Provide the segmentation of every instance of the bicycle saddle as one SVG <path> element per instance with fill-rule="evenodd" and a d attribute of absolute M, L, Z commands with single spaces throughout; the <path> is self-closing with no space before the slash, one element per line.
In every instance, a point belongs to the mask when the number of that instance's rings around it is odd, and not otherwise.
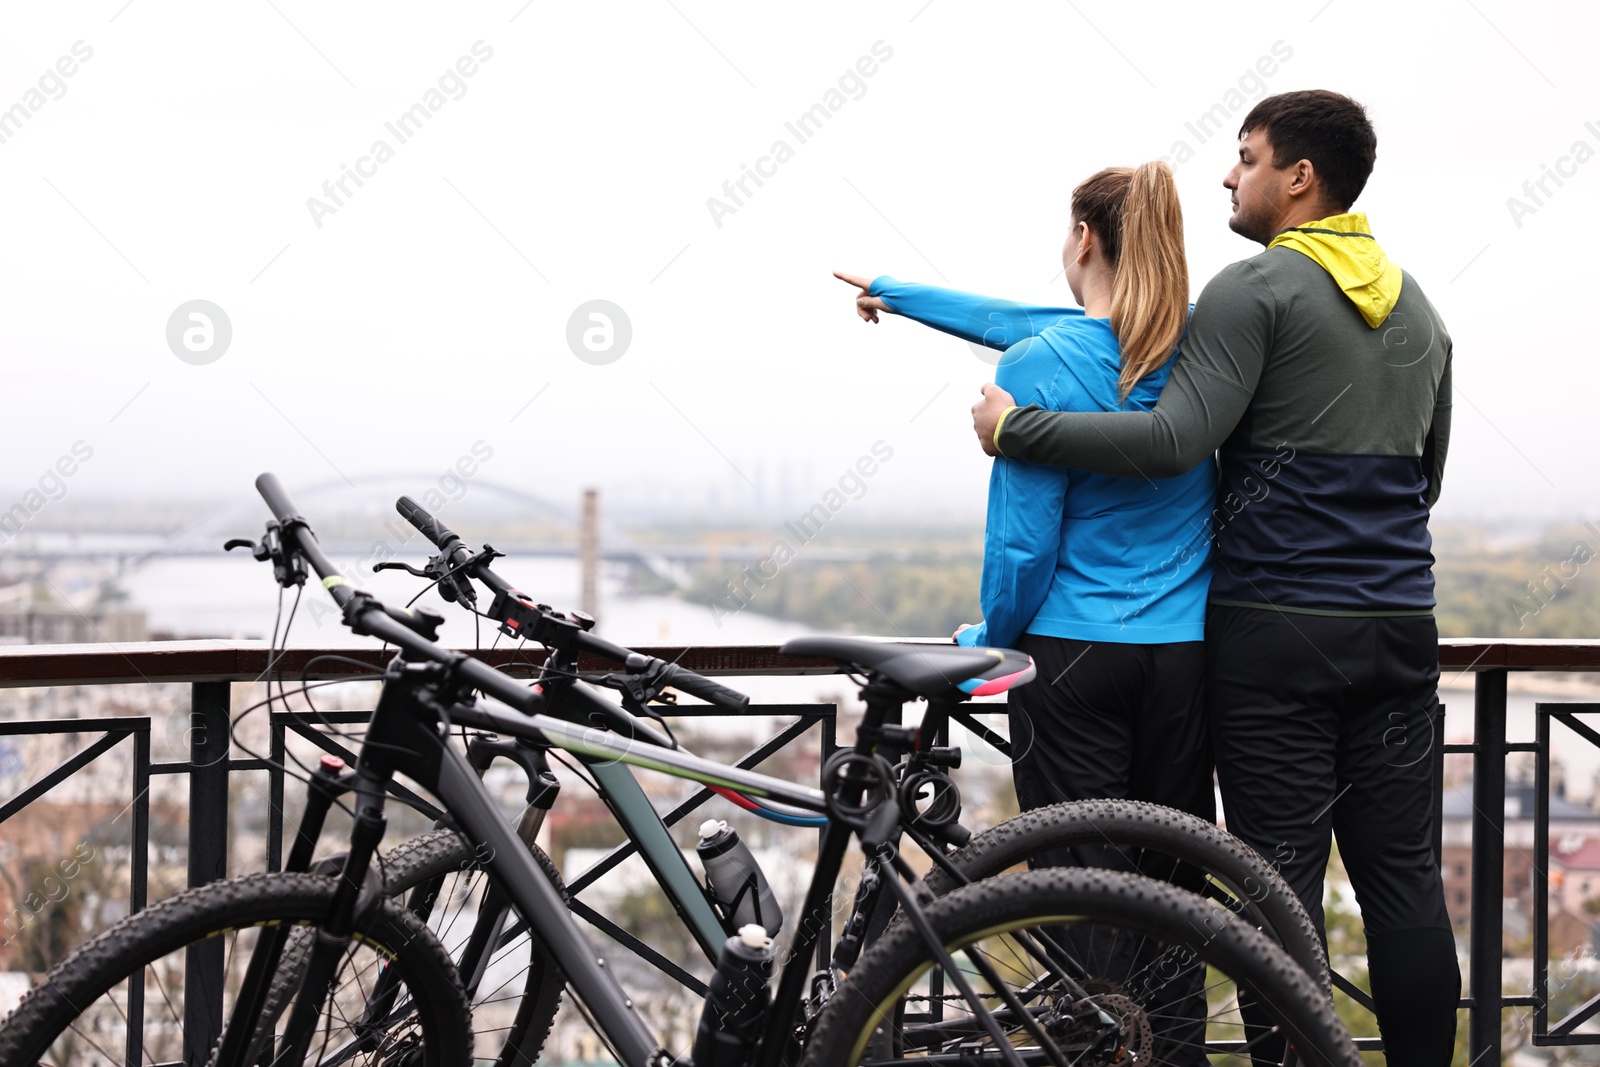
<path fill-rule="evenodd" d="M 959 700 L 969 696 L 993 695 L 1033 680 L 1037 671 L 1031 657 L 1023 653 L 1006 649 L 878 641 L 844 637 L 816 636 L 791 639 L 779 648 L 780 654 L 831 658 L 862 671 L 881 674 L 911 692 L 931 700 Z"/>

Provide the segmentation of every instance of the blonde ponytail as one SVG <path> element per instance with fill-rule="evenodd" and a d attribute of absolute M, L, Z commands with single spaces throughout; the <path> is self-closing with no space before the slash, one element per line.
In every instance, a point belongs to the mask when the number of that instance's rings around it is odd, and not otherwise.
<path fill-rule="evenodd" d="M 1188 281 L 1181 209 L 1173 174 L 1164 162 L 1148 162 L 1135 169 L 1110 167 L 1085 181 L 1074 191 L 1072 212 L 1074 221 L 1087 222 L 1099 237 L 1107 259 L 1114 269 L 1110 322 L 1121 348 L 1120 397 L 1125 399 L 1141 378 L 1167 363 L 1185 330 L 1188 310 Z"/>

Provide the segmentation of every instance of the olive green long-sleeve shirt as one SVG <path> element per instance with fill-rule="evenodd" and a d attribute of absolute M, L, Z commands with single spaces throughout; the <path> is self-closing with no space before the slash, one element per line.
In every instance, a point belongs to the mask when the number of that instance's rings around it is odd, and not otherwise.
<path fill-rule="evenodd" d="M 1451 404 L 1451 341 L 1444 324 L 1413 278 L 1405 274 L 1398 302 L 1384 324 L 1372 329 L 1324 268 L 1298 251 L 1281 246 L 1225 268 L 1206 286 L 1195 309 L 1176 365 L 1153 411 L 1089 413 L 1048 412 L 1032 406 L 1008 413 L 996 441 L 1005 457 L 1150 480 L 1181 475 L 1219 450 L 1222 485 L 1212 523 L 1217 548 L 1211 602 L 1257 605 L 1318 614 L 1426 614 L 1434 607 L 1428 513 L 1439 494 L 1448 444 Z"/>

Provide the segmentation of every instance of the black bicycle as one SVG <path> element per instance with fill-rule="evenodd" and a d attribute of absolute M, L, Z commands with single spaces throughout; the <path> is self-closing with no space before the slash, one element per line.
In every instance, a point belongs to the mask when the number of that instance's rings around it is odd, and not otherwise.
<path fill-rule="evenodd" d="M 960 752 L 941 743 L 953 707 L 932 705 L 916 728 L 930 739 L 894 763 L 894 784 L 904 810 L 913 814 L 913 842 L 936 859 L 922 886 L 935 896 L 1043 858 L 1069 857 L 1074 865 L 1124 870 L 1167 881 L 1222 905 L 1276 942 L 1317 981 L 1329 982 L 1322 941 L 1297 897 L 1257 852 L 1211 823 L 1153 803 L 1111 799 L 1064 803 L 1028 812 L 970 836 L 959 825 L 960 795 L 947 773 L 959 764 Z M 479 1018 L 478 1053 L 508 1065 L 536 1060 L 551 1030 L 561 1001 L 565 977 L 539 953 L 525 925 L 509 915 L 509 902 L 491 890 L 467 840 L 450 830 L 434 830 L 409 840 L 383 856 L 386 891 L 439 933 L 459 968 Z M 652 700 L 666 698 L 677 667 L 594 638 L 582 613 L 562 615 L 517 589 L 492 566 L 500 554 L 488 544 L 476 551 L 413 499 L 401 496 L 395 508 L 439 550 L 420 567 L 397 562 L 378 563 L 373 570 L 402 569 L 437 586 L 444 599 L 490 621 L 500 634 L 530 641 L 544 654 L 539 681 L 547 700 L 545 714 L 578 719 L 594 716 L 578 685 L 578 651 L 605 655 L 622 670 L 590 671 L 587 682 L 620 690 L 624 707 L 642 718 L 652 714 Z M 589 760 L 590 783 L 608 805 L 694 941 L 712 964 L 734 924 L 713 906 L 626 764 Z M 469 759 L 480 773 L 496 758 L 510 759 L 528 776 L 527 806 L 518 822 L 518 835 L 553 879 L 560 877 L 547 856 L 533 842 L 560 791 L 541 750 L 509 739 L 473 735 L 466 744 Z M 817 966 L 849 968 L 894 913 L 895 901 L 871 878 L 864 882 L 839 945 L 822 944 Z M 836 658 L 848 671 L 867 672 L 883 657 L 902 654 L 905 644 L 818 636 L 785 644 L 787 654 Z M 632 950 L 698 997 L 708 988 L 680 964 L 634 939 Z M 810 824 L 724 787 L 709 787 L 756 815 L 788 823 Z M 726 709 L 739 711 L 743 696 L 725 689 L 703 694 Z M 910 998 L 919 1015 L 937 1016 L 940 1004 Z M 485 610 L 474 582 L 491 594 Z"/>
<path fill-rule="evenodd" d="M 1355 1067 L 1358 1055 L 1317 984 L 1263 934 L 1203 898 L 1127 873 L 1076 869 L 1036 871 L 974 883 L 931 902 L 892 842 L 916 832 L 894 786 L 893 760 L 919 748 L 920 738 L 886 720 L 906 700 L 957 701 L 963 682 L 1031 676 L 1014 652 L 950 647 L 907 647 L 878 659 L 866 681 L 867 710 L 854 743 L 830 761 L 821 791 L 696 757 L 620 707 L 606 716 L 623 731 L 603 730 L 542 714 L 545 695 L 435 641 L 438 616 L 386 606 L 339 575 L 273 475 L 256 481 L 274 516 L 259 547 L 283 586 L 303 584 L 308 563 L 354 630 L 397 647 L 354 767 L 327 760 L 310 779 L 306 809 L 283 873 L 246 876 L 187 891 L 128 918 L 68 956 L 0 1026 L 0 1063 L 388 1064 L 463 1065 L 471 1061 L 470 1010 L 456 969 L 436 937 L 387 896 L 373 869 L 390 781 L 402 773 L 436 796 L 618 1060 L 627 1067 L 667 1067 L 689 1061 L 662 1046 L 635 1003 L 586 940 L 555 885 L 517 837 L 452 739 L 456 725 L 729 788 L 829 819 L 788 959 L 774 961 L 769 942 L 753 924 L 723 946 L 694 1051 L 697 1067 L 833 1067 L 903 1059 L 1049 1065 L 1202 1062 L 1209 1056 Z M 850 838 L 859 839 L 869 870 L 899 904 L 899 918 L 835 989 L 836 972 L 811 966 Z M 334 874 L 309 871 L 327 812 L 347 796 L 355 813 L 348 849 Z M 310 931 L 312 948 L 290 991 L 282 989 L 284 948 L 296 929 Z M 213 980 L 214 1012 L 187 1012 L 179 994 L 194 967 Z M 935 1019 L 912 1018 L 901 1007 L 913 995 L 943 1007 Z M 265 1011 L 275 995 L 287 997 L 282 1011 Z"/>

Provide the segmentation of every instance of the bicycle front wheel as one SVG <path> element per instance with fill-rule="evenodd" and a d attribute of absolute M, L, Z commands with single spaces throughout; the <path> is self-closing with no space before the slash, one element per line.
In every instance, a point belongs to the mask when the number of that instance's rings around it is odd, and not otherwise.
<path fill-rule="evenodd" d="M 529 1067 L 537 1060 L 553 1026 L 565 986 L 565 975 L 513 913 L 498 920 L 485 906 L 489 881 L 464 838 L 450 830 L 435 830 L 405 842 L 384 855 L 385 893 L 426 921 L 458 962 L 468 945 L 486 924 L 497 934 L 471 978 L 476 981 L 473 1002 L 478 1058 L 505 1067 Z M 529 852 L 565 899 L 566 889 L 560 872 L 541 849 L 530 845 Z"/>
<path fill-rule="evenodd" d="M 517 919 L 504 899 L 491 892 L 489 880 L 466 840 L 454 831 L 441 828 L 403 842 L 381 857 L 385 895 L 429 927 L 451 956 L 472 1004 L 477 1061 L 504 1067 L 532 1067 L 553 1027 L 565 985 L 564 974 L 529 934 L 527 924 Z M 315 931 L 304 927 L 290 933 L 263 1012 L 268 1028 L 287 1010 L 309 960 Z M 528 850 L 565 899 L 564 881 L 544 851 L 530 845 Z M 342 854 L 323 860 L 318 869 L 339 870 L 344 858 Z M 399 1028 L 409 1024 L 406 1018 L 391 1012 L 386 1025 Z"/>
<path fill-rule="evenodd" d="M 1317 983 L 1266 936 L 1217 904 L 1151 879 L 1102 869 L 1052 868 L 1001 876 L 952 891 L 924 909 L 934 933 L 1006 1039 L 1002 1046 L 905 915 L 867 953 L 828 1002 L 805 1047 L 801 1067 L 884 1067 L 903 1060 L 911 1067 L 946 1064 L 1003 1066 L 1018 1059 L 1027 1067 L 1064 1063 L 1088 1066 L 1299 1063 L 1313 1067 L 1360 1067 L 1359 1053 Z"/>
<path fill-rule="evenodd" d="M 98 1067 L 210 1062 L 261 933 L 285 926 L 313 930 L 328 916 L 335 888 L 334 879 L 310 874 L 256 874 L 188 890 L 125 919 L 75 951 L 46 977 L 0 1026 L 0 1063 L 69 1067 Z M 324 998 L 306 1064 L 414 1064 L 418 1067 L 469 1067 L 472 1038 L 470 1012 L 452 963 L 437 939 L 404 909 L 382 901 L 358 924 Z M 268 1061 L 274 1034 L 257 1033 L 254 1048 Z M 281 1027 L 290 1015 L 286 1010 L 263 1025 Z M 389 1026 L 391 1018 L 405 1018 L 404 1026 Z M 385 991 L 381 1003 L 373 1003 L 376 989 Z"/>
<path fill-rule="evenodd" d="M 1094 867 L 1140 873 L 1212 899 L 1270 937 L 1326 989 L 1331 981 L 1322 939 L 1300 901 L 1271 864 L 1247 844 L 1211 823 L 1179 810 L 1147 802 L 1107 799 L 1066 802 L 1031 810 L 975 834 L 969 843 L 948 858 L 969 883 L 1009 871 L 1020 865 Z M 924 882 L 936 896 L 957 888 L 957 882 L 943 869 L 935 866 Z"/>

